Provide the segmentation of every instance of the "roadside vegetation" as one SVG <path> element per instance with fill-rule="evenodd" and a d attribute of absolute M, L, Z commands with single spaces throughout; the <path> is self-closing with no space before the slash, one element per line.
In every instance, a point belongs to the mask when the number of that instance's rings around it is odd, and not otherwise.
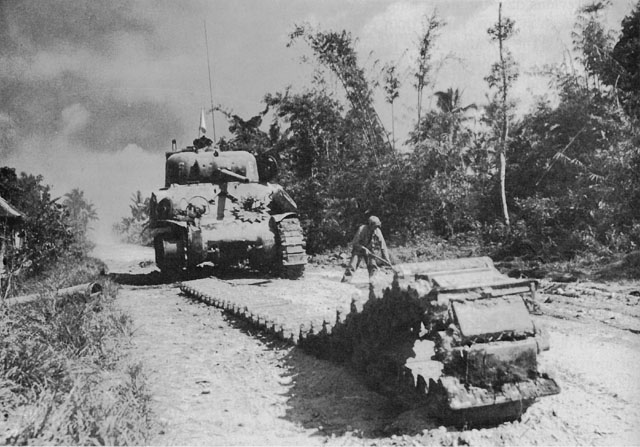
<path fill-rule="evenodd" d="M 14 246 L 14 239 L 6 238 L 6 270 L 0 285 L 0 423 L 0 444 L 103 445 L 144 444 L 149 427 L 148 396 L 141 367 L 126 356 L 126 347 L 133 330 L 130 318 L 114 305 L 118 287 L 101 276 L 105 267 L 100 261 L 87 257 L 92 245 L 87 237 L 91 222 L 98 218 L 95 209 L 84 197 L 82 191 L 75 189 L 61 198 L 51 198 L 50 187 L 42 184 L 42 177 L 25 174 L 17 175 L 14 170 L 0 167 L 0 194 L 24 215 L 19 226 L 25 235 L 23 246 Z M 80 293 L 63 298 L 54 296 L 57 289 L 98 280 L 102 283 L 103 291 L 95 296 L 87 297 Z M 35 299 L 23 304 L 11 303 L 10 298 L 35 293 Z M 6 229 L 7 222 L 0 222 L 1 235 L 12 234 Z"/>
<path fill-rule="evenodd" d="M 436 68 L 447 61 L 433 60 L 434 49 L 442 44 L 437 36 L 446 23 L 434 13 L 424 17 L 424 27 L 410 76 L 399 76 L 400 67 L 379 60 L 373 69 L 360 65 L 355 38 L 347 31 L 324 31 L 305 24 L 294 27 L 289 45 L 302 45 L 312 54 L 303 63 L 312 63 L 317 73 L 304 91 L 286 90 L 265 95 L 265 110 L 247 121 L 219 107 L 229 120 L 232 137 L 218 141 L 221 148 L 273 154 L 280 158 L 280 181 L 298 203 L 310 253 L 316 254 L 348 245 L 355 229 L 371 213 L 380 217 L 393 246 L 414 246 L 413 253 L 402 250 L 402 259 L 421 257 L 416 242 L 439 240 L 456 245 L 461 241 L 497 259 L 518 259 L 546 263 L 574 262 L 577 258 L 593 266 L 639 249 L 640 241 L 640 78 L 637 62 L 640 57 L 640 3 L 623 20 L 619 34 L 605 27 L 603 19 L 610 3 L 597 1 L 583 6 L 577 11 L 570 54 L 563 65 L 541 67 L 538 74 L 549 82 L 549 94 L 536 99 L 534 106 L 523 114 L 512 89 L 522 70 L 508 49 L 519 25 L 509 18 L 507 8 L 496 8 L 496 22 L 487 24 L 487 38 L 495 44 L 495 62 L 485 77 L 487 104 L 468 104 L 455 84 L 441 91 L 433 90 Z M 374 98 L 382 94 L 392 111 L 403 82 L 411 82 L 417 103 L 414 127 L 407 142 L 397 142 L 394 123 L 382 123 Z M 424 109 L 423 100 L 431 95 L 436 100 L 434 109 Z M 262 120 L 272 117 L 267 132 L 261 129 Z"/>
<path fill-rule="evenodd" d="M 131 195 L 129 206 L 130 210 L 130 215 L 121 219 L 121 221 L 113 225 L 112 232 L 121 241 L 127 243 L 149 246 L 153 244 L 153 239 L 147 229 L 149 218 L 149 197 L 144 197 L 140 190 Z"/>

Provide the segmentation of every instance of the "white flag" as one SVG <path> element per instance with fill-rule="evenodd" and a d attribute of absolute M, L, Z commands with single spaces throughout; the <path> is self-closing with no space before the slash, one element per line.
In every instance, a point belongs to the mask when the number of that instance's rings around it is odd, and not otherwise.
<path fill-rule="evenodd" d="M 206 128 L 205 114 L 204 107 L 201 112 L 201 115 L 199 128 L 199 132 L 203 134 L 206 133 L 207 129 Z"/>

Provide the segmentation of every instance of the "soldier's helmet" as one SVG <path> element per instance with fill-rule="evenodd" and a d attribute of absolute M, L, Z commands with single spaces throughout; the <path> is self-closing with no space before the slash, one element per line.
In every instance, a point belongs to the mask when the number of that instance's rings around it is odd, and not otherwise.
<path fill-rule="evenodd" d="M 375 227 L 381 227 L 381 222 L 379 218 L 375 216 L 370 216 L 368 220 L 368 225 Z"/>

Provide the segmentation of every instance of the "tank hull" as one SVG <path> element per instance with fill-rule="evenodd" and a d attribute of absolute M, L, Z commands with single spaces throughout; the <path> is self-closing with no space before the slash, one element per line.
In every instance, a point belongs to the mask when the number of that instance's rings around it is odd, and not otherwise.
<path fill-rule="evenodd" d="M 295 204 L 279 185 L 266 183 L 238 182 L 217 183 L 173 184 L 152 194 L 150 208 L 150 230 L 154 236 L 156 263 L 162 271 L 175 273 L 192 269 L 206 261 L 222 267 L 249 263 L 251 267 L 265 271 L 288 270 L 292 276 L 299 275 L 306 263 L 305 242 L 297 216 Z M 202 172 L 209 172 L 202 168 Z"/>

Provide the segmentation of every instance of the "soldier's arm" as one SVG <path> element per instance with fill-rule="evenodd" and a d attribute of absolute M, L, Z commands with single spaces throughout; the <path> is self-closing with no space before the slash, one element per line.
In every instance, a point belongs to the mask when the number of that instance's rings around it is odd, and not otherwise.
<path fill-rule="evenodd" d="M 360 226 L 357 231 L 352 242 L 353 249 L 354 251 L 358 250 L 358 251 L 362 249 L 364 247 L 362 239 L 363 239 L 362 235 L 364 230 L 364 226 Z"/>
<path fill-rule="evenodd" d="M 387 246 L 383 235 L 380 229 L 378 228 L 377 227 L 374 234 L 378 239 L 379 240 L 382 257 L 390 264 L 391 264 Z"/>

